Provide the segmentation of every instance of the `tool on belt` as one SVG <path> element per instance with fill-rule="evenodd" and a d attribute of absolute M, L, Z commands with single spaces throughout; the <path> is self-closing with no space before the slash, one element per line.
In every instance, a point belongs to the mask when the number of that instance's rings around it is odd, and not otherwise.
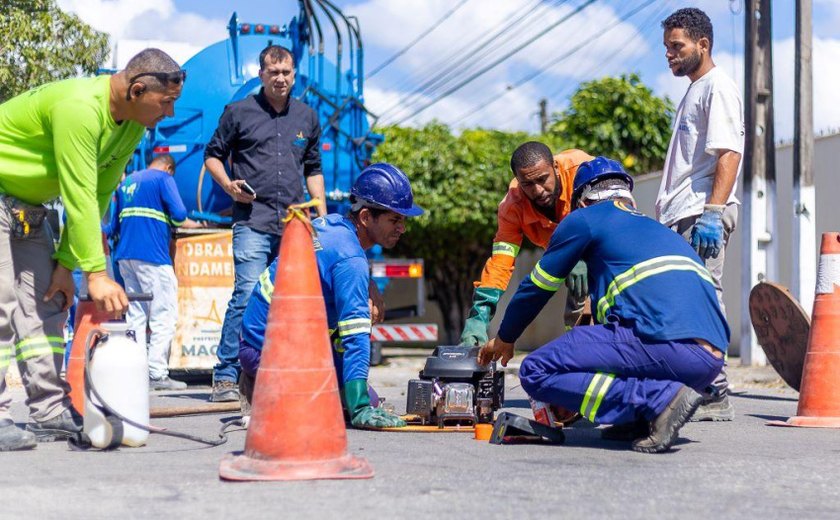
<path fill-rule="evenodd" d="M 48 209 L 41 205 L 33 205 L 26 203 L 8 195 L 2 195 L 2 199 L 5 206 L 11 217 L 10 227 L 13 238 L 25 238 L 29 237 L 31 233 L 39 230 L 43 225 L 48 213 Z"/>

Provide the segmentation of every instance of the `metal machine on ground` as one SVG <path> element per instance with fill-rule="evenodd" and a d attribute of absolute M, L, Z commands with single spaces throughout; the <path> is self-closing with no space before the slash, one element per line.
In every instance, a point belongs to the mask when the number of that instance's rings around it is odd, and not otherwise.
<path fill-rule="evenodd" d="M 504 371 L 496 370 L 495 361 L 484 367 L 477 362 L 478 347 L 448 346 L 438 346 L 427 360 L 417 379 L 410 380 L 408 384 L 406 412 L 409 422 L 416 422 L 423 425 L 434 424 L 443 429 L 444 425 L 490 423 L 494 422 L 494 413 L 504 405 Z"/>

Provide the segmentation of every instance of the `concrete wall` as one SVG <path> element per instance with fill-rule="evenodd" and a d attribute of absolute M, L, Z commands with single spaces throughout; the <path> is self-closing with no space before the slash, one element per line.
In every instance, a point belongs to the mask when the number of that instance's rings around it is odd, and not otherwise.
<path fill-rule="evenodd" d="M 840 230 L 840 178 L 837 173 L 840 168 L 840 133 L 817 138 L 815 145 L 816 190 L 817 208 L 817 247 L 819 247 L 819 235 L 824 232 Z M 791 281 L 793 204 L 792 191 L 793 150 L 790 144 L 778 146 L 776 154 L 777 170 L 777 235 L 775 239 L 779 241 L 779 280 L 772 280 L 789 287 Z M 723 281 L 725 304 L 732 334 L 732 353 L 737 356 L 741 318 L 748 317 L 748 310 L 741 308 L 741 287 L 742 235 L 737 228 L 728 247 Z M 535 348 L 562 334 L 565 291 L 561 289 L 517 342 L 517 347 L 526 350 Z M 504 310 L 517 285 L 531 270 L 541 256 L 541 251 L 526 250 L 520 254 L 510 288 L 500 302 L 500 312 L 491 324 L 491 332 L 495 333 Z M 661 175 L 657 173 L 637 177 L 635 194 L 640 210 L 652 216 Z M 417 320 L 425 322 L 436 321 L 441 324 L 440 313 L 434 301 L 427 303 L 426 316 Z M 741 214 L 738 225 L 744 222 Z"/>

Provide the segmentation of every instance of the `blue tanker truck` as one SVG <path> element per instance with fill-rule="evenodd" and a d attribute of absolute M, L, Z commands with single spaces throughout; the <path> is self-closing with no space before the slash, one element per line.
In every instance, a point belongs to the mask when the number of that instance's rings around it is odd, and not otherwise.
<path fill-rule="evenodd" d="M 257 92 L 260 88 L 258 56 L 267 45 L 283 45 L 292 51 L 298 68 L 292 95 L 310 105 L 319 116 L 322 129 L 321 152 L 329 212 L 345 212 L 349 207 L 349 191 L 355 178 L 366 165 L 383 137 L 371 131 L 373 116 L 364 105 L 363 44 L 358 20 L 345 14 L 328 0 L 299 0 L 299 14 L 286 24 L 242 22 L 234 12 L 227 26 L 229 38 L 206 47 L 183 64 L 188 78 L 175 108 L 175 116 L 160 123 L 140 144 L 128 171 L 141 170 L 157 154 L 170 153 L 176 161 L 176 183 L 191 218 L 211 223 L 215 228 L 201 233 L 179 235 L 176 240 L 175 267 L 179 282 L 179 321 L 170 361 L 173 371 L 206 371 L 212 367 L 224 314 L 232 285 L 232 262 L 229 225 L 232 201 L 204 168 L 204 150 L 226 105 Z M 424 301 L 423 264 L 421 259 L 385 259 L 379 250 L 371 253 L 372 275 L 389 302 L 386 321 L 422 315 Z M 385 324 L 373 328 L 373 362 L 379 362 L 383 342 L 427 342 L 437 340 L 436 324 Z M 329 45 L 335 53 L 325 50 Z"/>

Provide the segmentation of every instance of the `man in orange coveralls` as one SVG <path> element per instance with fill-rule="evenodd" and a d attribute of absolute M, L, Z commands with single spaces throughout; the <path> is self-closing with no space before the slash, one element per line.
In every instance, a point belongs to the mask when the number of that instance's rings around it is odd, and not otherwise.
<path fill-rule="evenodd" d="M 488 341 L 488 329 L 500 298 L 506 289 L 513 273 L 515 260 L 522 244 L 523 236 L 539 247 L 545 249 L 557 225 L 571 210 L 571 200 L 574 177 L 579 165 L 594 158 L 584 152 L 576 149 L 567 150 L 553 156 L 551 150 L 543 143 L 531 141 L 519 146 L 512 155 L 510 164 L 514 177 L 504 198 L 498 206 L 498 228 L 494 239 L 491 258 L 487 260 L 479 281 L 474 283 L 475 287 L 472 306 L 461 336 L 461 345 L 482 346 Z M 568 292 L 566 307 L 566 324 L 568 328 L 578 317 L 588 294 L 586 265 L 580 261 L 566 280 Z"/>

